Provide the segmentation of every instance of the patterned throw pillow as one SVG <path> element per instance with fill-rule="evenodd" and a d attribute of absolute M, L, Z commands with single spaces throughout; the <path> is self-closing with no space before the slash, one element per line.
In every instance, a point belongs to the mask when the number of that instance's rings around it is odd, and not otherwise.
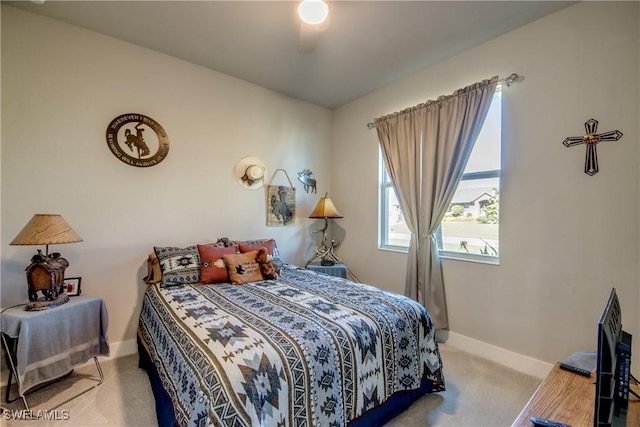
<path fill-rule="evenodd" d="M 262 274 L 260 270 L 259 265 L 256 261 L 257 250 L 241 254 L 226 254 L 222 256 L 227 266 L 229 274 L 232 284 L 240 284 L 259 281 L 263 280 Z"/>
<path fill-rule="evenodd" d="M 217 247 L 213 245 L 197 245 L 200 258 L 200 272 L 201 274 L 200 283 L 226 283 L 230 282 L 229 274 L 222 256 L 226 254 L 236 254 L 236 247 Z"/>
<path fill-rule="evenodd" d="M 175 286 L 185 284 L 194 284 L 200 282 L 200 260 L 197 246 L 193 245 L 185 248 L 165 247 L 153 247 L 159 261 L 162 272 L 162 279 L 161 286 Z"/>

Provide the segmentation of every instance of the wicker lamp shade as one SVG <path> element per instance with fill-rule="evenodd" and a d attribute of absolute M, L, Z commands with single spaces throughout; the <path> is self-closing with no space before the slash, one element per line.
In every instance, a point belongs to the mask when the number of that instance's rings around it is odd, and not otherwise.
<path fill-rule="evenodd" d="M 69 225 L 61 215 L 57 214 L 35 214 L 32 218 L 23 228 L 9 245 L 38 245 L 61 244 L 82 242 L 83 240 Z"/>

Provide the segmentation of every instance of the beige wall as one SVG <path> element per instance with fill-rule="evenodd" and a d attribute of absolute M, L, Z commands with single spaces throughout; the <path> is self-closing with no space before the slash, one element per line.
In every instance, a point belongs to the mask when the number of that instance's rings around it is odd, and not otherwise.
<path fill-rule="evenodd" d="M 223 236 L 239 239 L 273 237 L 279 241 L 284 261 L 301 265 L 309 251 L 308 228 L 317 224 L 307 218 L 322 192 L 329 190 L 330 110 L 285 97 L 264 88 L 146 49 L 7 6 L 2 6 L 2 195 L 2 264 L 1 303 L 3 307 L 27 301 L 24 269 L 37 248 L 7 245 L 35 213 L 61 213 L 85 242 L 51 247 L 71 261 L 66 276 L 82 276 L 82 293 L 104 296 L 110 315 L 109 337 L 115 343 L 134 339 L 143 287 L 145 257 L 154 245 L 185 245 L 208 242 Z M 158 121 L 168 133 L 171 148 L 165 161 L 151 168 L 136 168 L 120 162 L 108 149 L 105 136 L 107 126 L 114 117 L 128 113 L 142 113 Z M 294 227 L 265 227 L 265 190 L 246 190 L 236 182 L 234 171 L 238 161 L 249 154 L 264 159 L 272 175 L 276 168 L 286 169 L 297 190 L 297 219 Z M 318 180 L 318 195 L 304 193 L 296 173 L 305 168 L 311 169 Z M 274 184 L 288 183 L 280 173 Z"/>
<path fill-rule="evenodd" d="M 339 253 L 362 280 L 395 292 L 404 292 L 406 255 L 377 250 L 377 218 L 378 146 L 375 130 L 367 130 L 366 123 L 379 116 L 408 107 L 494 75 L 506 76 L 515 71 L 524 77 L 524 81 L 503 91 L 504 103 L 500 237 L 501 261 L 499 266 L 449 260 L 443 261 L 451 333 L 553 364 L 576 351 L 595 349 L 595 327 L 612 285 L 618 289 L 624 313 L 624 329 L 640 337 L 639 274 L 639 244 L 640 94 L 639 39 L 640 5 L 635 2 L 583 2 L 511 32 L 360 99 L 333 112 L 333 199 L 345 217 L 339 224 L 347 233 Z M 585 121 L 592 117 L 600 121 L 599 131 L 619 129 L 625 134 L 619 142 L 603 142 L 597 147 L 601 172 L 591 178 L 583 173 L 585 146 L 567 148 L 561 144 L 566 137 L 583 133 Z M 640 338 L 635 340 L 634 371 L 640 370 Z"/>

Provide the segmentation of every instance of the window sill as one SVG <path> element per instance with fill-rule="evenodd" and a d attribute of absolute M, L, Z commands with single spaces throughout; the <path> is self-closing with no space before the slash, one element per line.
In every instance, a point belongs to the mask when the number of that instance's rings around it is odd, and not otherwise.
<path fill-rule="evenodd" d="M 470 262 L 493 265 L 500 265 L 500 261 L 499 257 L 494 256 L 482 255 L 470 254 L 447 251 L 440 251 L 439 253 L 441 259 L 445 259 L 461 261 Z"/>
<path fill-rule="evenodd" d="M 408 254 L 408 247 L 403 246 L 383 245 L 378 245 L 378 250 L 386 251 L 391 252 Z"/>
<path fill-rule="evenodd" d="M 441 251 L 439 252 L 441 259 L 480 263 L 481 264 L 500 265 L 500 257 L 460 253 L 449 251 Z M 378 249 L 384 251 L 408 254 L 408 247 L 385 245 L 387 246 L 379 246 Z"/>

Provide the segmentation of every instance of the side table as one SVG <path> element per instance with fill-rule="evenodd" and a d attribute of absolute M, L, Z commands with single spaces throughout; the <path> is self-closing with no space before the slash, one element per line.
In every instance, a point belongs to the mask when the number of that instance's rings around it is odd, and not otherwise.
<path fill-rule="evenodd" d="M 89 296 L 70 297 L 70 301 L 60 306 L 40 311 L 25 311 L 23 306 L 8 308 L 0 314 L 0 329 L 3 345 L 7 353 L 10 371 L 5 399 L 8 403 L 12 376 L 15 376 L 19 395 L 22 399 L 26 409 L 29 409 L 25 396 L 26 392 L 33 387 L 61 377 L 93 358 L 100 376 L 100 380 L 96 387 L 105 379 L 96 356 L 109 354 L 109 347 L 107 338 L 108 316 L 105 304 L 101 298 Z"/>
<path fill-rule="evenodd" d="M 315 262 L 307 264 L 306 268 L 312 271 L 320 272 L 329 275 L 342 278 L 347 279 L 348 275 L 348 269 L 345 264 L 337 263 L 333 265 L 324 266 L 319 263 Z"/>

